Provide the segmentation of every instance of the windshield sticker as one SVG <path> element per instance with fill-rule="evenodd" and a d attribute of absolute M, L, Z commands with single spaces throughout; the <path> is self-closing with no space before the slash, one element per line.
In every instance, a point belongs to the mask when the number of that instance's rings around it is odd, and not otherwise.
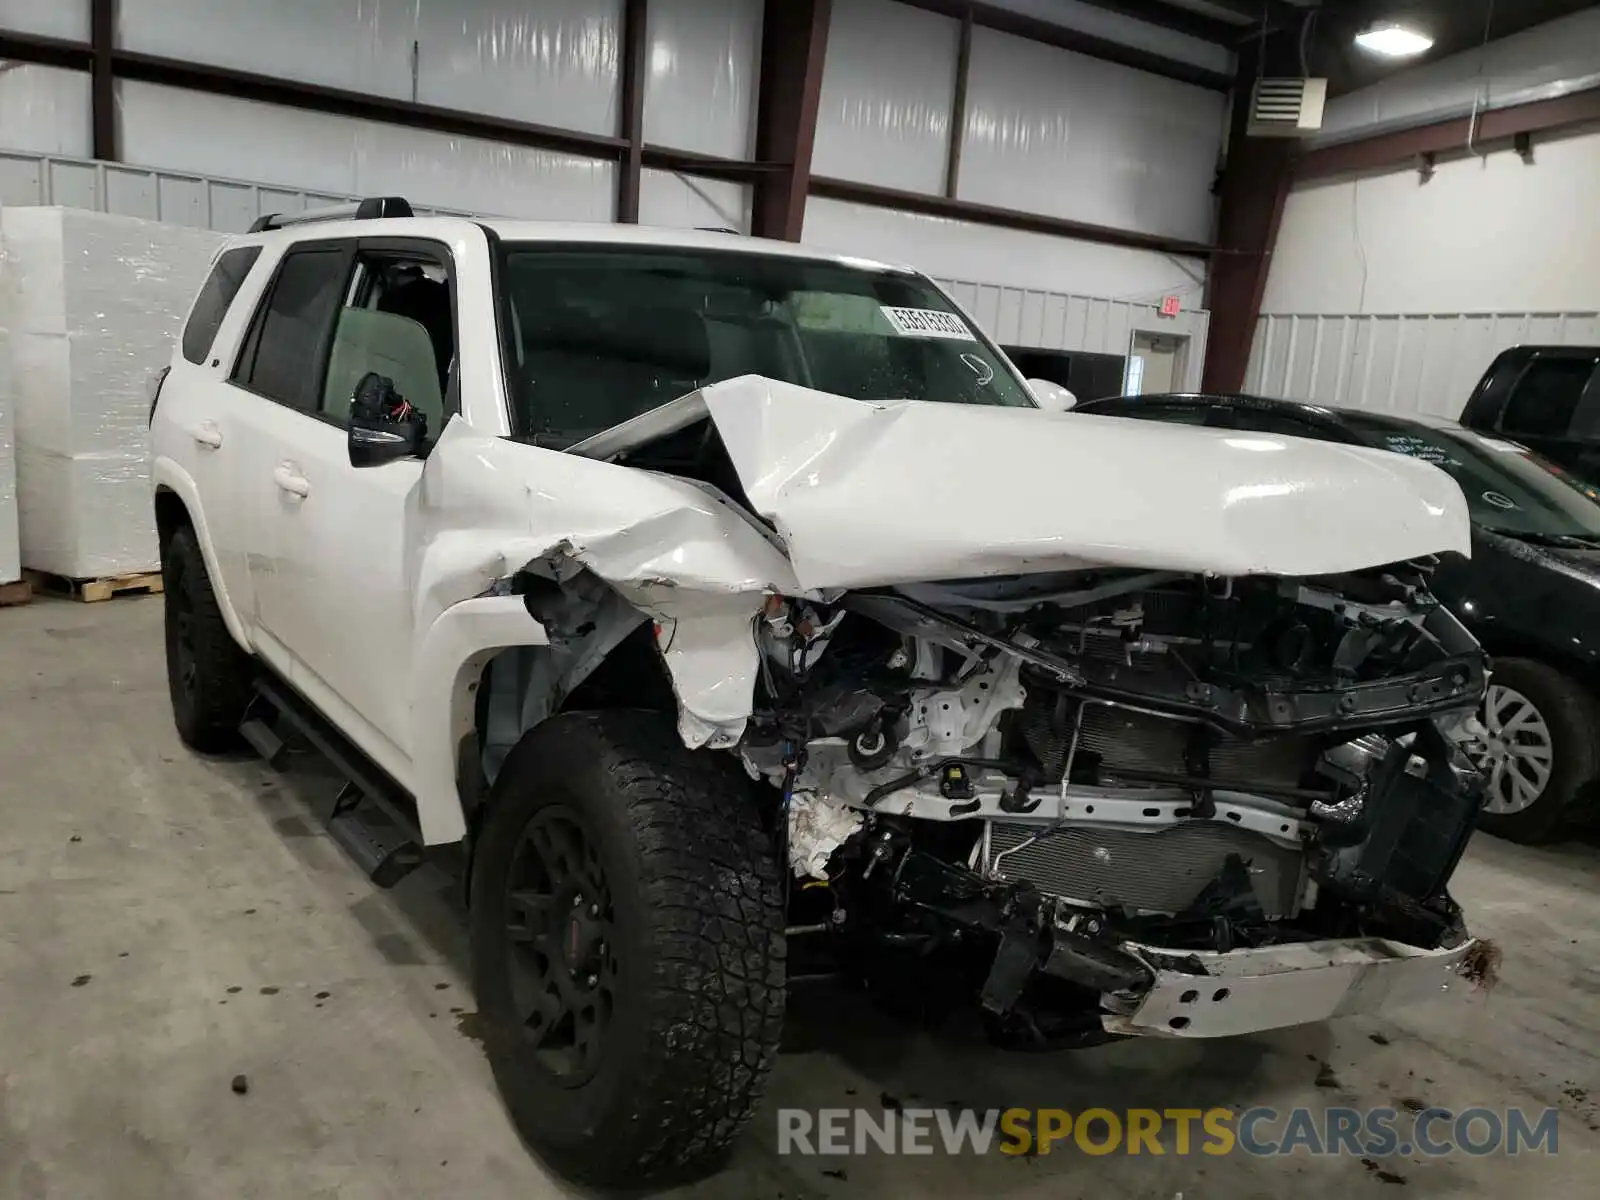
<path fill-rule="evenodd" d="M 1516 511 L 1519 507 L 1516 502 L 1502 493 L 1494 491 L 1485 491 L 1481 498 L 1487 503 L 1497 508 L 1509 511 Z"/>
<path fill-rule="evenodd" d="M 1527 452 L 1525 447 L 1512 443 L 1479 435 L 1476 439 L 1481 445 L 1490 450 L 1498 452 L 1505 452 L 1523 454 Z"/>
<path fill-rule="evenodd" d="M 881 310 L 899 335 L 913 337 L 927 337 L 976 341 L 975 336 L 965 322 L 956 314 L 935 310 L 881 306 Z"/>
<path fill-rule="evenodd" d="M 1385 437 L 1386 448 L 1391 451 L 1421 460 L 1437 466 L 1461 466 L 1460 461 L 1451 456 L 1447 450 L 1423 438 L 1411 435 L 1392 434 Z"/>

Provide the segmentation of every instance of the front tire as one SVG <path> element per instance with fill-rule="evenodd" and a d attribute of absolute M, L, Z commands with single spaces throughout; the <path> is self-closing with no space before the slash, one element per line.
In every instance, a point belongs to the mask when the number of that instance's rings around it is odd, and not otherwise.
<path fill-rule="evenodd" d="M 1585 787 L 1600 776 L 1600 706 L 1582 685 L 1548 665 L 1529 659 L 1495 659 L 1490 684 L 1479 718 L 1489 737 L 1468 747 L 1468 753 L 1490 776 L 1479 827 L 1497 836 L 1523 843 L 1539 843 L 1553 838 L 1578 816 Z"/>
<path fill-rule="evenodd" d="M 523 736 L 501 769 L 474 855 L 470 918 L 474 986 L 486 1029 L 485 1045 L 502 1094 L 518 1130 L 547 1161 L 573 1180 L 596 1185 L 634 1185 L 701 1174 L 715 1165 L 757 1108 L 780 1041 L 785 991 L 784 913 L 777 857 L 742 778 L 716 755 L 686 751 L 667 718 L 654 713 L 616 711 L 560 714 Z"/>
<path fill-rule="evenodd" d="M 182 742 L 200 752 L 220 752 L 239 745 L 238 728 L 251 694 L 252 660 L 235 642 L 220 610 L 193 530 L 185 525 L 172 534 L 163 557 L 165 641 L 170 695 L 175 723 Z"/>

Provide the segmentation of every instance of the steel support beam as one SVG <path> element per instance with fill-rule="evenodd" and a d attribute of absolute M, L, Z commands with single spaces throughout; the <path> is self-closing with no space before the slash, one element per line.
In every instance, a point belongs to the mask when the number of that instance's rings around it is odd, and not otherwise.
<path fill-rule="evenodd" d="M 957 66 L 952 105 L 944 194 L 947 198 L 954 199 L 958 196 L 960 167 L 965 135 L 967 100 L 974 22 L 970 8 L 962 17 L 958 42 Z"/>
<path fill-rule="evenodd" d="M 1206 391 L 1230 393 L 1243 387 L 1271 261 L 1291 181 L 1294 147 L 1292 139 L 1247 137 L 1252 80 L 1257 76 L 1257 48 L 1252 46 L 1242 53 L 1231 113 L 1227 159 L 1221 176 L 1216 248 L 1208 272 L 1205 300 L 1210 316 L 1203 384 Z"/>
<path fill-rule="evenodd" d="M 1241 39 L 1244 33 L 1240 20 L 1208 15 L 1161 0 L 1081 0 L 1091 6 L 1203 40 L 1221 44 L 1231 44 Z M 1259 24 L 1262 6 L 1256 3 L 1254 16 L 1244 22 Z M 1231 4 L 1216 4 L 1218 9 L 1233 13 L 1238 12 Z"/>
<path fill-rule="evenodd" d="M 93 55 L 89 44 L 72 40 L 0 30 L 0 59 L 5 59 L 72 70 L 89 71 L 93 69 Z"/>
<path fill-rule="evenodd" d="M 620 63 L 620 134 L 626 144 L 618 167 L 616 220 L 625 223 L 638 223 L 644 145 L 643 134 L 644 88 L 647 65 L 647 44 L 648 0 L 625 0 L 623 9 L 622 48 Z"/>
<path fill-rule="evenodd" d="M 758 236 L 798 242 L 804 219 L 832 0 L 765 0 L 757 123 L 756 159 L 778 167 L 764 173 L 756 185 L 753 208 L 752 232 Z"/>
<path fill-rule="evenodd" d="M 1600 121 L 1600 87 L 1593 87 L 1551 99 L 1480 112 L 1475 122 L 1469 117 L 1457 118 L 1314 149 L 1302 154 L 1294 165 L 1294 176 L 1297 182 L 1344 174 L 1391 169 L 1415 164 L 1421 156 L 1462 152 L 1525 135 L 1555 132 Z"/>
<path fill-rule="evenodd" d="M 534 147 L 566 151 L 617 160 L 628 145 L 623 138 L 571 130 L 456 110 L 378 95 L 125 50 L 115 50 L 112 56 L 116 77 L 343 116 Z"/>
<path fill-rule="evenodd" d="M 1233 80 L 1229 75 L 1165 56 L 975 0 L 898 0 L 908 5 L 962 20 L 969 14 L 976 25 L 1218 91 L 1226 91 Z"/>
<path fill-rule="evenodd" d="M 113 55 L 116 40 L 117 0 L 90 0 L 90 46 L 92 54 L 91 77 L 91 121 L 93 158 L 105 161 L 119 161 Z"/>
<path fill-rule="evenodd" d="M 811 195 L 884 208 L 925 214 L 986 225 L 1185 256 L 1205 257 L 1213 253 L 1213 245 L 1163 235 L 1091 224 L 1064 218 L 839 179 L 812 176 Z"/>
<path fill-rule="evenodd" d="M 206 94 L 236 97 L 303 110 L 539 148 L 559 150 L 618 162 L 622 169 L 618 194 L 620 219 L 625 185 L 628 160 L 635 157 L 641 167 L 648 166 L 701 177 L 754 182 L 787 170 L 787 164 L 732 159 L 644 144 L 642 122 L 642 70 L 621 121 L 622 134 L 611 136 L 564 129 L 340 89 L 131 51 L 112 49 L 108 79 L 129 78 Z M 91 43 L 0 30 L 0 58 L 94 73 L 97 54 Z M 647 0 L 628 0 L 643 8 Z M 637 147 L 629 131 L 638 131 Z M 96 158 L 104 146 L 96 142 Z"/>

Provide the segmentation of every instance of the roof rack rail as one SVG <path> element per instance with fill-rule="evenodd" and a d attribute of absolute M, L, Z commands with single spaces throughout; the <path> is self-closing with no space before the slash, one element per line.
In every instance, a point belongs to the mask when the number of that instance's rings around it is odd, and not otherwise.
<path fill-rule="evenodd" d="M 360 220 L 413 217 L 414 213 L 409 201 L 399 197 L 371 197 L 343 204 L 309 209 L 298 212 L 262 215 L 250 226 L 249 233 L 262 232 L 299 224 L 352 219 Z"/>

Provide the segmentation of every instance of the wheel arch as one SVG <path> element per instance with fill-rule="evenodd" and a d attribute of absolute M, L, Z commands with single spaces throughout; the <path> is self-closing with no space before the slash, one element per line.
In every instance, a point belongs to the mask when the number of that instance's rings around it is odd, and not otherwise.
<path fill-rule="evenodd" d="M 617 709 L 652 709 L 677 714 L 670 674 L 656 646 L 652 622 L 607 588 L 603 603 L 573 629 L 556 612 L 523 593 L 475 597 L 446 609 L 423 636 L 417 653 L 413 695 L 413 770 L 419 821 L 427 845 L 460 840 L 474 821 L 486 774 L 469 760 L 474 753 L 482 760 L 486 748 L 502 758 L 523 735 L 560 712 Z M 490 713 L 490 704 L 510 705 L 510 712 Z M 497 687 L 496 663 L 506 670 Z"/>
<path fill-rule="evenodd" d="M 1600 703 L 1600 656 L 1572 652 L 1566 648 L 1553 646 L 1541 640 L 1524 636 L 1512 630 L 1474 628 L 1472 632 L 1491 658 L 1491 674 L 1493 660 L 1501 658 L 1525 659 L 1539 663 L 1572 679 Z"/>
<path fill-rule="evenodd" d="M 151 464 L 154 487 L 153 503 L 160 558 L 163 563 L 172 538 L 182 527 L 193 530 L 219 608 L 229 632 L 237 643 L 248 650 L 253 646 L 247 630 L 236 610 L 219 566 L 210 530 L 199 501 L 198 491 L 192 479 L 169 459 L 158 458 Z"/>

